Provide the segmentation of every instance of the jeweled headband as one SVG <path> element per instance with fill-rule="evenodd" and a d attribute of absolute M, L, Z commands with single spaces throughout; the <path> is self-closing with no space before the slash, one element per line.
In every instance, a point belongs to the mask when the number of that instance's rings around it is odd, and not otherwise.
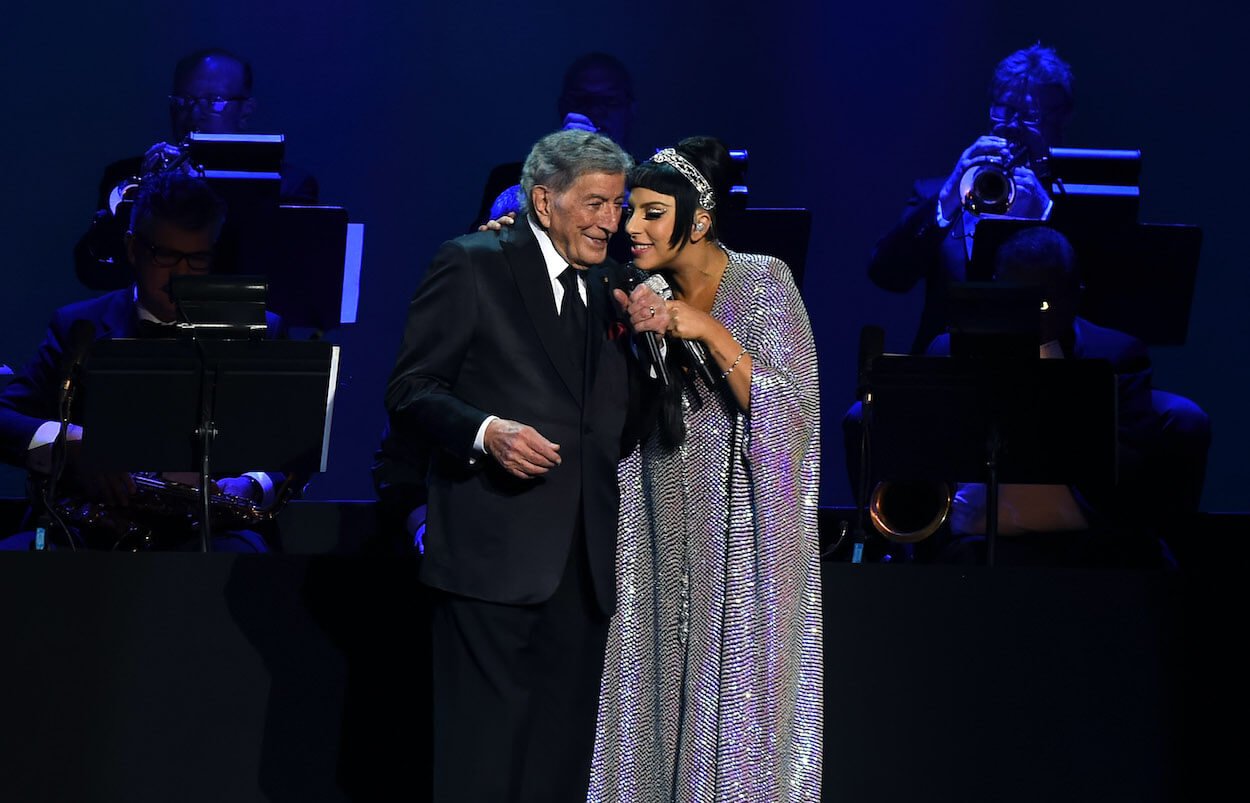
<path fill-rule="evenodd" d="M 689 180 L 699 194 L 699 203 L 705 209 L 710 210 L 715 207 L 715 198 L 710 184 L 696 168 L 686 159 L 672 148 L 665 148 L 656 153 L 649 161 L 657 163 L 668 163 Z"/>

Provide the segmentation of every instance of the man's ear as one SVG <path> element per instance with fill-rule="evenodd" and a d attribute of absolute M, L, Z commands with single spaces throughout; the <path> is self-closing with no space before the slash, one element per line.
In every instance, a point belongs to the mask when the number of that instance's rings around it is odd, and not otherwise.
<path fill-rule="evenodd" d="M 556 195 L 543 185 L 535 185 L 531 191 L 530 204 L 537 220 L 543 228 L 549 228 L 551 220 L 551 213 Z"/>
<path fill-rule="evenodd" d="M 239 124 L 240 128 L 246 128 L 250 117 L 254 113 L 257 104 L 255 98 L 249 96 L 242 104 L 239 117 Z"/>
<path fill-rule="evenodd" d="M 137 266 L 136 253 L 136 239 L 133 230 L 127 230 L 123 238 L 125 249 L 129 262 L 132 267 Z"/>

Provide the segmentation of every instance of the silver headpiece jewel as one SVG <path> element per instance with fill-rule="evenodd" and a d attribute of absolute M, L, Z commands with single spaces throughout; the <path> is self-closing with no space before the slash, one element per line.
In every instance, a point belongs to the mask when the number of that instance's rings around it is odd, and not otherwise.
<path fill-rule="evenodd" d="M 659 151 L 651 159 L 654 163 L 668 163 L 689 180 L 700 195 L 699 200 L 701 206 L 709 211 L 715 207 L 715 196 L 709 183 L 703 176 L 691 163 L 672 148 L 666 148 Z"/>

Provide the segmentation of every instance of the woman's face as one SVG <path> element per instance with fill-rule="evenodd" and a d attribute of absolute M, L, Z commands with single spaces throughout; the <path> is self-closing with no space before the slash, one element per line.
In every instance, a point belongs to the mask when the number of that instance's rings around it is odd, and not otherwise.
<path fill-rule="evenodd" d="M 649 189 L 639 187 L 631 190 L 626 212 L 627 216 L 626 230 L 630 238 L 633 261 L 637 268 L 650 271 L 667 266 L 685 246 L 675 248 L 669 245 L 673 234 L 676 203 L 674 196 L 657 193 Z"/>

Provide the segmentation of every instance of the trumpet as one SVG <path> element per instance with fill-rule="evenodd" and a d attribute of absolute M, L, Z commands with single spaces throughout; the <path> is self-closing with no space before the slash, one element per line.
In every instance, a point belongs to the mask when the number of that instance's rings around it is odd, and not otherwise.
<path fill-rule="evenodd" d="M 170 158 L 164 150 L 160 154 L 160 163 L 138 175 L 128 177 L 117 184 L 110 192 L 108 199 L 108 207 L 111 214 L 116 215 L 118 210 L 123 203 L 133 201 L 145 176 L 160 174 L 180 169 L 191 158 L 191 135 L 189 134 L 173 148 L 177 152 L 177 156 Z M 145 153 L 144 168 L 146 168 L 149 158 Z"/>
<path fill-rule="evenodd" d="M 896 543 L 911 544 L 924 540 L 939 530 L 949 517 L 953 500 L 952 488 L 948 483 L 921 481 L 882 481 L 875 486 L 869 498 L 868 513 L 875 528 L 888 540 Z"/>
<path fill-rule="evenodd" d="M 1007 214 L 1016 199 L 1016 185 L 1012 171 L 1027 160 L 1029 149 L 1025 143 L 1014 143 L 1011 149 L 1011 156 L 1006 159 L 998 156 L 986 155 L 975 158 L 962 175 L 959 184 L 959 196 L 964 209 L 978 215 L 990 214 L 999 215 Z"/>

